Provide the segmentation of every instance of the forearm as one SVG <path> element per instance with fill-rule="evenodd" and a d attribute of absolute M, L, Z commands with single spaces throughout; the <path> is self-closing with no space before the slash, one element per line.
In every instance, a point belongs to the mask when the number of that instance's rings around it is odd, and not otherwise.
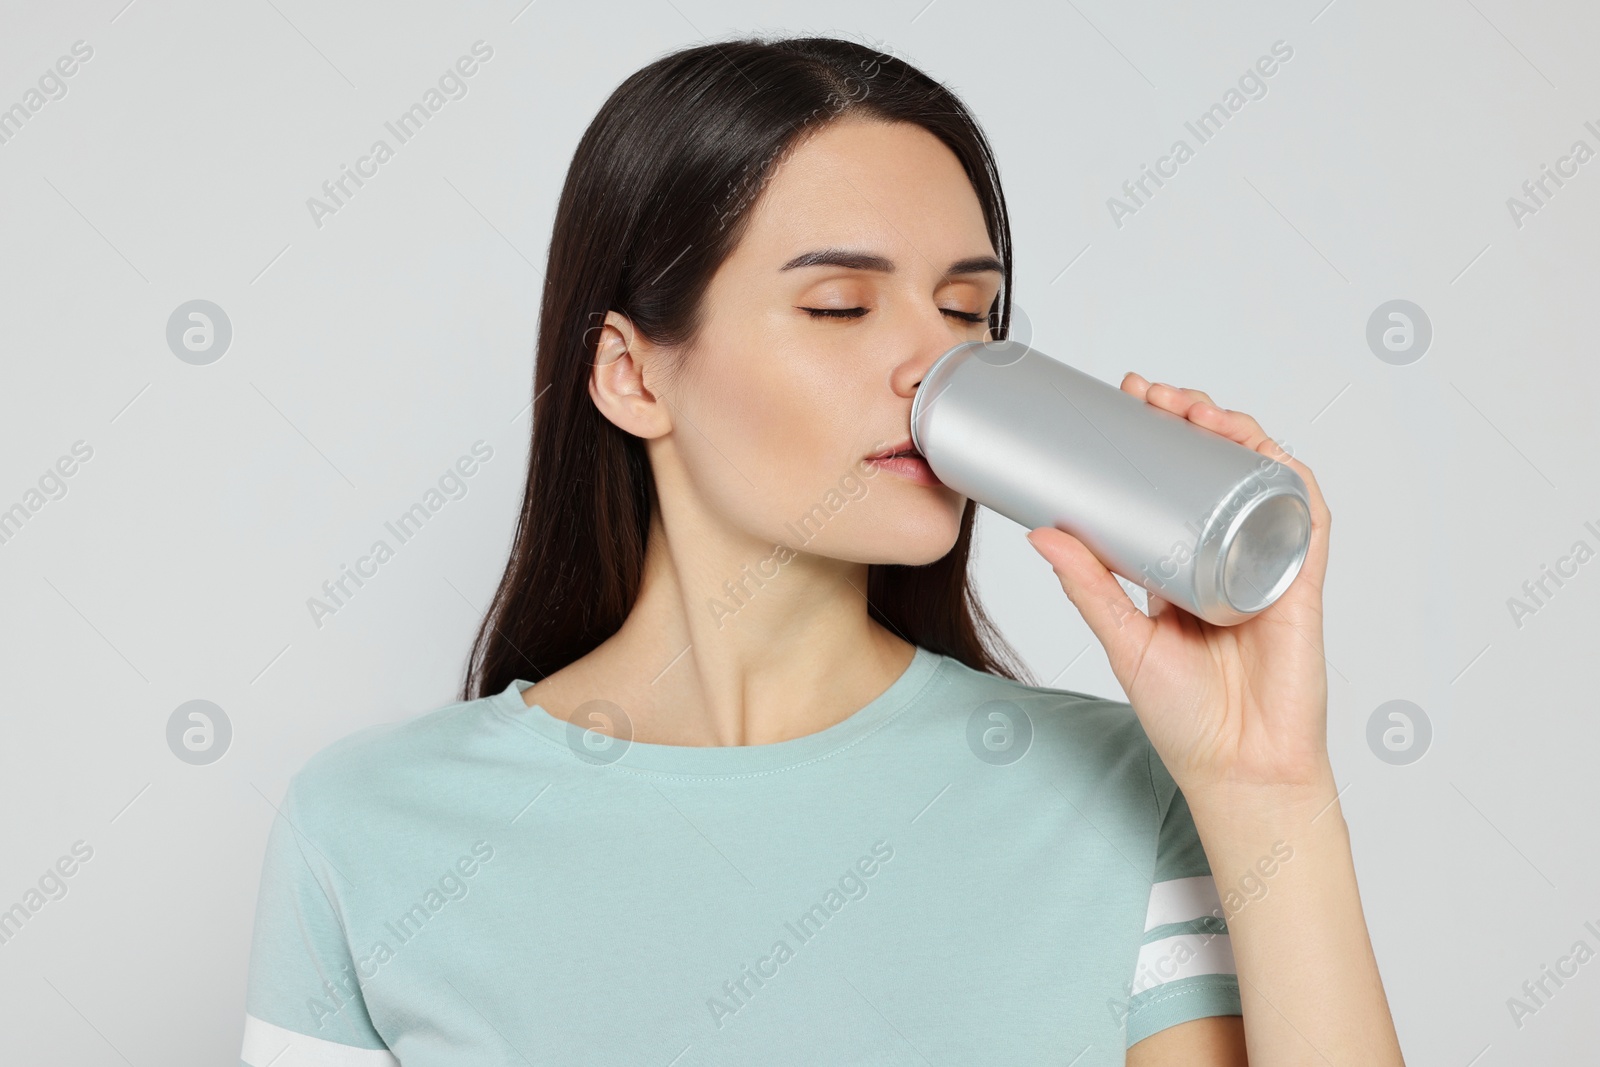
<path fill-rule="evenodd" d="M 1330 773 L 1318 786 L 1276 790 L 1259 787 L 1186 795 L 1221 896 L 1237 970 L 1251 1067 L 1283 1067 L 1301 1064 L 1344 1067 L 1391 1067 L 1404 1064 L 1362 912 L 1348 833 Z"/>

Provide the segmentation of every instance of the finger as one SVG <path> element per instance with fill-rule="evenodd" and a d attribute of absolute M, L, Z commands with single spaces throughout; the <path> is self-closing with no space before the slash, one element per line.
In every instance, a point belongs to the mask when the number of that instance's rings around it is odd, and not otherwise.
<path fill-rule="evenodd" d="M 1331 514 L 1315 477 L 1308 467 L 1271 438 L 1255 419 L 1244 412 L 1221 408 L 1202 390 L 1178 388 L 1167 383 L 1152 383 L 1129 371 L 1121 385 L 1124 390 L 1166 410 L 1187 418 L 1195 424 L 1224 436 L 1273 460 L 1283 463 L 1301 477 L 1307 487 L 1312 523 L 1311 543 L 1302 571 L 1319 590 L 1325 574 Z"/>
<path fill-rule="evenodd" d="M 1207 399 L 1197 400 L 1182 412 L 1194 424 L 1213 431 L 1293 470 L 1306 485 L 1312 525 L 1310 543 L 1302 571 L 1309 583 L 1317 589 L 1321 589 L 1325 573 L 1331 515 L 1316 479 L 1311 470 L 1266 433 L 1256 419 L 1241 411 L 1222 409 Z M 1199 393 L 1192 390 L 1180 392 L 1156 382 L 1150 389 L 1150 401 L 1173 400 L 1172 392 Z"/>
<path fill-rule="evenodd" d="M 1194 423 L 1228 438 L 1271 459 L 1289 466 L 1307 483 L 1308 493 L 1312 499 L 1314 520 L 1318 507 L 1326 509 L 1311 471 L 1267 433 L 1254 418 L 1240 411 L 1220 408 L 1208 401 L 1200 401 L 1188 408 L 1187 417 Z"/>
<path fill-rule="evenodd" d="M 1221 408 L 1202 390 L 1176 387 L 1166 383 L 1148 383 L 1145 392 L 1145 399 L 1152 404 L 1229 438 L 1253 450 L 1269 437 L 1255 419 L 1243 412 Z"/>
<path fill-rule="evenodd" d="M 1259 450 L 1262 443 L 1272 440 L 1256 420 L 1244 412 L 1222 408 L 1214 403 L 1204 391 L 1192 389 L 1182 389 L 1163 383 L 1152 383 L 1147 392 L 1147 401 L 1253 450 Z M 1269 453 L 1274 458 L 1278 458 L 1275 453 Z"/>
<path fill-rule="evenodd" d="M 1107 652 L 1109 661 L 1120 681 L 1128 683 L 1154 628 L 1154 623 L 1134 603 L 1115 577 L 1083 543 L 1073 536 L 1053 527 L 1039 527 L 1028 533 L 1028 540 L 1053 568 L 1064 591 Z"/>
<path fill-rule="evenodd" d="M 1256 420 L 1244 412 L 1221 408 L 1208 400 L 1195 402 L 1183 413 L 1194 423 L 1254 450 L 1270 437 Z"/>
<path fill-rule="evenodd" d="M 1212 404 L 1211 397 L 1201 390 L 1176 387 L 1167 383 L 1159 382 L 1151 384 L 1146 396 L 1147 401 L 1179 415 L 1186 415 L 1189 410 L 1198 403 Z"/>

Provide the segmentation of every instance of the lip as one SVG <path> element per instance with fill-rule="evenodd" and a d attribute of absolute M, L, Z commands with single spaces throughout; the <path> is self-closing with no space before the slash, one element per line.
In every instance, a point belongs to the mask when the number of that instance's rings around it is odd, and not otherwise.
<path fill-rule="evenodd" d="M 920 453 L 916 451 L 913 441 L 909 437 L 886 449 L 865 458 L 869 461 L 873 461 L 885 459 L 897 453 L 910 453 L 921 459 Z"/>
<path fill-rule="evenodd" d="M 867 458 L 866 462 L 881 470 L 890 472 L 916 484 L 927 486 L 939 486 L 943 485 L 921 454 L 915 450 L 913 442 L 909 438 L 892 447 Z M 894 453 L 907 453 L 900 456 Z"/>

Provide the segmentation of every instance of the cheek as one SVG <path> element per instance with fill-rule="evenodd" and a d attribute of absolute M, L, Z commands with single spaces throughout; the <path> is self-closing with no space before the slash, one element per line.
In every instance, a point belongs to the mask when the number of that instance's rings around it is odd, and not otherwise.
<path fill-rule="evenodd" d="M 848 474 L 871 445 L 870 435 L 892 429 L 867 425 L 868 398 L 862 383 L 842 382 L 834 368 L 820 365 L 820 360 L 777 348 L 759 349 L 760 341 L 707 365 L 694 386 L 694 411 L 684 412 L 693 423 L 694 466 L 703 474 L 702 488 L 742 526 L 776 536 L 786 521 L 805 511 Z"/>

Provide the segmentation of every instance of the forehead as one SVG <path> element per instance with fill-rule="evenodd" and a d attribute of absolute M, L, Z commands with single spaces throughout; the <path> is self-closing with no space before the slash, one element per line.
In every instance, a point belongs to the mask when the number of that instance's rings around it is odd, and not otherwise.
<path fill-rule="evenodd" d="M 933 134 L 914 124 L 850 118 L 833 122 L 802 140 L 776 163 L 753 209 L 741 250 L 752 256 L 783 261 L 820 243 L 880 248 L 896 258 L 910 252 L 937 264 L 961 256 L 993 251 L 978 198 L 957 156 Z"/>

